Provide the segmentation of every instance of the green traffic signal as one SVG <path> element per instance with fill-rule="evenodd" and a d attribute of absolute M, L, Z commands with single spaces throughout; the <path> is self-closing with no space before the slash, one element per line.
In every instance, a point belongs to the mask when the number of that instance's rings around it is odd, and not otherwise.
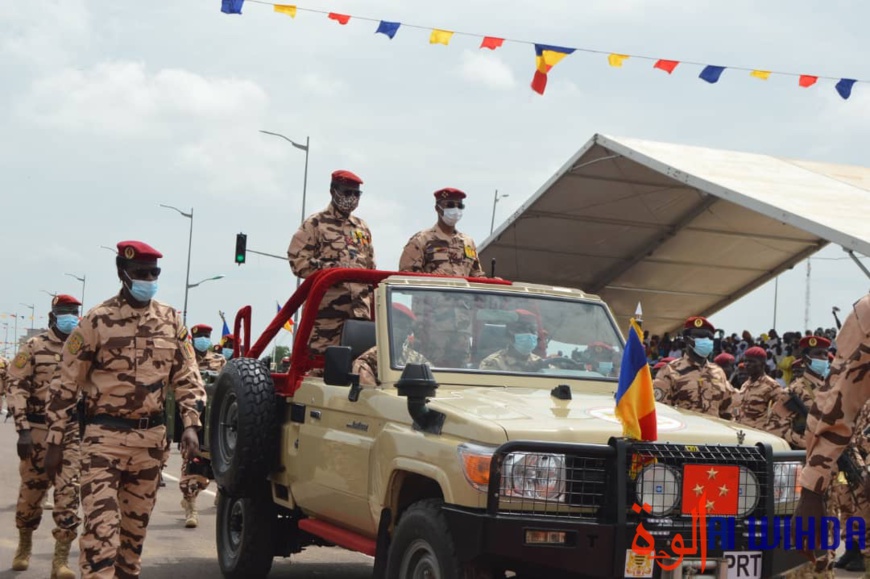
<path fill-rule="evenodd" d="M 247 236 L 243 233 L 239 233 L 236 237 L 235 263 L 239 265 L 245 263 L 246 257 L 246 240 Z"/>

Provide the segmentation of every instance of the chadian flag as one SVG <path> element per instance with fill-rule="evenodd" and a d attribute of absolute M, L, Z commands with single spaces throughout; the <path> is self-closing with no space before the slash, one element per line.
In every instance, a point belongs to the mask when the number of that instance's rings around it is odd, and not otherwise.
<path fill-rule="evenodd" d="M 292 333 L 293 331 L 293 327 L 294 323 L 292 318 L 291 318 L 283 325 L 283 329 L 287 331 Z M 280 313 L 281 309 L 281 307 L 280 303 L 276 300 L 277 313 Z"/>
<path fill-rule="evenodd" d="M 576 49 L 540 44 L 535 44 L 536 62 L 536 70 L 531 85 L 532 89 L 543 96 L 547 82 L 547 73 L 566 56 L 573 53 Z"/>
<path fill-rule="evenodd" d="M 623 435 L 631 439 L 649 441 L 657 441 L 657 423 L 652 378 L 641 338 L 643 334 L 634 318 L 631 318 L 629 332 L 621 364 L 617 391 L 615 396 L 616 402 L 615 413 L 623 425 Z"/>
<path fill-rule="evenodd" d="M 223 320 L 222 335 L 221 333 L 222 338 L 231 333 L 225 319 Z"/>

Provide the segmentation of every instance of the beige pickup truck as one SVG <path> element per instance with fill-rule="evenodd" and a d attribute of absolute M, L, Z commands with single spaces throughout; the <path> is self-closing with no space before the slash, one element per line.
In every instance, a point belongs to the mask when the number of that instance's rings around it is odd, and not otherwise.
<path fill-rule="evenodd" d="M 250 337 L 250 307 L 241 309 L 234 324 L 240 350 L 217 378 L 210 411 L 209 445 L 215 478 L 220 488 L 216 537 L 220 567 L 225 578 L 267 577 L 273 561 L 313 547 L 336 546 L 372 555 L 374 577 L 393 579 L 438 578 L 668 577 L 699 576 L 744 579 L 774 576 L 802 563 L 795 551 L 756 548 L 748 539 L 750 518 L 789 516 L 796 502 L 796 480 L 803 458 L 778 437 L 722 420 L 657 404 L 658 442 L 634 442 L 624 438 L 613 410 L 624 340 L 606 303 L 579 290 L 514 282 L 415 275 L 378 271 L 335 269 L 321 272 L 306 280 L 254 344 Z M 681 486 L 689 465 L 736 473 L 726 491 L 736 493 L 725 532 L 704 552 L 706 575 L 699 572 L 698 550 L 670 572 L 651 559 L 631 552 L 639 524 L 654 538 L 656 550 L 673 548 L 675 536 L 692 537 L 693 520 Z M 331 346 L 323 356 L 310 354 L 307 344 L 319 303 L 328 287 L 350 281 L 374 286 L 373 320 L 352 320 L 345 323 L 340 346 Z M 272 373 L 258 360 L 282 326 L 304 302 L 288 373 Z M 377 384 L 360 385 L 352 360 L 376 345 Z M 646 503 L 651 512 L 631 508 Z M 517 341 L 516 333 L 535 334 Z"/>

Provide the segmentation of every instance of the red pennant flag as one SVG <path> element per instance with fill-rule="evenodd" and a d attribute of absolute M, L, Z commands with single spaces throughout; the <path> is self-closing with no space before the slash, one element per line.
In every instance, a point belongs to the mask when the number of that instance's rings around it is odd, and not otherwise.
<path fill-rule="evenodd" d="M 682 510 L 683 514 L 690 514 L 694 507 L 704 508 L 708 515 L 737 516 L 739 492 L 740 466 L 733 466 L 688 464 L 683 466 L 683 481 Z M 704 504 L 698 504 L 703 496 Z"/>
<path fill-rule="evenodd" d="M 536 70 L 534 74 L 531 86 L 532 89 L 539 94 L 543 95 L 545 91 L 547 84 L 547 74 Z"/>
<path fill-rule="evenodd" d="M 805 75 L 801 75 L 799 79 L 799 86 L 805 88 L 809 87 L 816 83 L 818 79 L 818 76 Z"/>
<path fill-rule="evenodd" d="M 500 38 L 487 36 L 488 37 L 484 37 L 480 46 L 481 49 L 486 48 L 493 50 L 497 49 L 503 45 L 504 39 Z"/>
<path fill-rule="evenodd" d="M 671 74 L 678 65 L 679 61 L 660 59 L 654 64 L 654 68 L 659 69 Z"/>
<path fill-rule="evenodd" d="M 341 25 L 346 25 L 350 19 L 350 15 L 341 14 L 335 13 L 329 13 L 327 18 L 337 21 Z"/>

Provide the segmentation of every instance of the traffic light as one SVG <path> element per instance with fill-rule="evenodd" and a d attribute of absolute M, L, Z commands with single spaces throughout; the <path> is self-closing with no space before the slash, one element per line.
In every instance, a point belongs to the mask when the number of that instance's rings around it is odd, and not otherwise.
<path fill-rule="evenodd" d="M 236 237 L 235 256 L 235 262 L 238 266 L 246 262 L 246 240 L 247 236 L 243 233 L 239 233 Z"/>

